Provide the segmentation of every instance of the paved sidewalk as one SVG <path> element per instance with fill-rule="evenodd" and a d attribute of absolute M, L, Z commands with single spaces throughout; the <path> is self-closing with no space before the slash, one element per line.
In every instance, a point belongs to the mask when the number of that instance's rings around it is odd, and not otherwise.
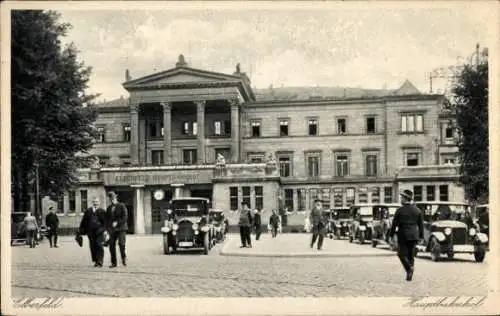
<path fill-rule="evenodd" d="M 226 256 L 257 257 L 355 257 L 368 257 L 395 256 L 394 252 L 390 251 L 388 247 L 380 245 L 376 248 L 372 248 L 370 244 L 361 245 L 357 243 L 351 243 L 347 240 L 338 240 L 325 238 L 321 252 L 316 247 L 312 249 L 309 247 L 311 234 L 282 234 L 273 239 L 270 234 L 263 234 L 258 242 L 255 239 L 255 235 L 252 235 L 252 248 L 240 248 L 241 244 L 238 234 L 230 234 L 220 252 L 221 255 Z"/>

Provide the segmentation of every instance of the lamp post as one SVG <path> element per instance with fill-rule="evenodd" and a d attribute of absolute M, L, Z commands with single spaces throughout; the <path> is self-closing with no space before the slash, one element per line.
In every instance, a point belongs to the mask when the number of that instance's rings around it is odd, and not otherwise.
<path fill-rule="evenodd" d="M 39 204 L 39 167 L 38 163 L 36 163 L 34 164 L 35 168 L 35 192 L 35 216 L 38 221 L 40 221 Z"/>

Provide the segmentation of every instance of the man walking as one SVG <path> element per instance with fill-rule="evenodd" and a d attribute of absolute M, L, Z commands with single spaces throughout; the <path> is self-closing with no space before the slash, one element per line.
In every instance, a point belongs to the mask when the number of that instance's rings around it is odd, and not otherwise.
<path fill-rule="evenodd" d="M 257 209 L 256 209 L 254 213 L 254 218 L 253 223 L 255 228 L 256 240 L 258 241 L 260 237 L 261 233 L 261 211 Z"/>
<path fill-rule="evenodd" d="M 314 202 L 315 204 L 309 215 L 309 219 L 312 226 L 312 238 L 311 242 L 310 247 L 313 248 L 316 241 L 318 238 L 318 250 L 322 250 L 322 246 L 324 238 L 326 224 L 323 215 L 322 201 L 317 198 Z"/>
<path fill-rule="evenodd" d="M 126 206 L 122 203 L 118 202 L 118 198 L 115 192 L 112 191 L 107 194 L 111 201 L 111 205 L 107 208 L 108 228 L 110 235 L 109 246 L 111 258 L 111 263 L 110 268 L 114 268 L 117 267 L 116 249 L 116 243 L 118 242 L 121 257 L 123 266 L 126 266 L 126 256 L 125 247 L 126 237 L 126 233 L 128 229 L 127 222 L 127 210 Z"/>
<path fill-rule="evenodd" d="M 104 239 L 104 235 L 106 228 L 106 211 L 99 207 L 100 203 L 99 199 L 95 197 L 92 203 L 92 207 L 88 208 L 85 212 L 83 216 L 80 224 L 79 233 L 87 235 L 89 240 L 89 246 L 91 253 L 91 257 L 95 267 L 103 267 L 104 251 L 103 245 Z"/>
<path fill-rule="evenodd" d="M 36 244 L 36 242 L 38 226 L 36 219 L 32 214 L 30 211 L 24 219 L 24 225 L 26 234 L 27 242 L 30 247 L 30 248 L 34 248 Z"/>
<path fill-rule="evenodd" d="M 241 204 L 242 208 L 240 211 L 239 218 L 240 235 L 242 246 L 241 244 L 240 248 L 252 248 L 251 241 L 250 231 L 251 229 L 252 217 L 251 212 L 246 202 L 242 202 Z"/>
<path fill-rule="evenodd" d="M 271 229 L 272 237 L 273 238 L 275 238 L 277 235 L 279 223 L 280 219 L 275 209 L 272 210 L 272 215 L 270 216 L 269 223 Z"/>
<path fill-rule="evenodd" d="M 419 239 L 423 239 L 423 214 L 415 205 L 411 204 L 413 197 L 413 192 L 409 190 L 405 190 L 400 193 L 402 200 L 402 207 L 398 208 L 394 216 L 390 232 L 390 237 L 393 237 L 397 227 L 398 247 L 398 256 L 406 272 L 406 280 L 411 282 L 414 271 L 414 261 L 415 249 Z"/>
<path fill-rule="evenodd" d="M 53 211 L 53 206 L 52 206 L 50 207 L 49 208 L 49 212 L 46 216 L 45 221 L 45 223 L 48 229 L 47 236 L 49 241 L 50 247 L 51 248 L 53 247 L 58 248 L 58 247 L 57 243 L 58 239 L 59 218 Z"/>

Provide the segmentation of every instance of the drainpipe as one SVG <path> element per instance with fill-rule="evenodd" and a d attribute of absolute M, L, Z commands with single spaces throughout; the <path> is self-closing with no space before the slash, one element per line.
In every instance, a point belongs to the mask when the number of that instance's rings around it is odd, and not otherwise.
<path fill-rule="evenodd" d="M 385 100 L 383 101 L 384 109 L 384 151 L 385 171 L 385 175 L 389 174 L 388 173 L 388 132 L 387 113 L 387 101 Z"/>

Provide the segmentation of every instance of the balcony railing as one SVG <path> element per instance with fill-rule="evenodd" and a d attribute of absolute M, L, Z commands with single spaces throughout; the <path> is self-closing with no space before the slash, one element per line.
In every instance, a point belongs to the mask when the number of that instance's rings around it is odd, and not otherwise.
<path fill-rule="evenodd" d="M 459 176 L 459 165 L 453 165 L 429 165 L 405 167 L 400 168 L 396 173 L 395 177 L 396 179 L 413 178 L 435 178 L 446 177 L 455 178 Z"/>

